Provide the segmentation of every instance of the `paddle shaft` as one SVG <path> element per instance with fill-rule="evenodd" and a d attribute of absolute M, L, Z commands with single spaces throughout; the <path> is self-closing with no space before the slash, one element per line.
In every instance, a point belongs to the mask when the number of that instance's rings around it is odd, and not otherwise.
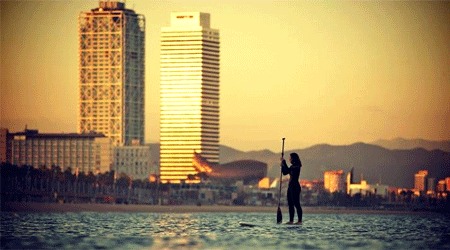
<path fill-rule="evenodd" d="M 282 176 L 282 168 L 280 171 L 280 183 L 279 187 L 280 185 L 279 192 L 279 207 L 280 205 L 281 192 Z M 282 138 L 282 151 L 281 155 L 283 159 L 284 156 L 284 148 L 285 138 Z"/>

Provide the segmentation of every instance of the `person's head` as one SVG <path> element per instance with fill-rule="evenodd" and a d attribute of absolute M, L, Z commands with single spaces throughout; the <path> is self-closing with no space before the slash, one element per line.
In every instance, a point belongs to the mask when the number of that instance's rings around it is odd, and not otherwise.
<path fill-rule="evenodd" d="M 298 154 L 296 153 L 291 153 L 290 156 L 290 161 L 292 165 L 297 165 L 302 166 L 301 161 Z"/>

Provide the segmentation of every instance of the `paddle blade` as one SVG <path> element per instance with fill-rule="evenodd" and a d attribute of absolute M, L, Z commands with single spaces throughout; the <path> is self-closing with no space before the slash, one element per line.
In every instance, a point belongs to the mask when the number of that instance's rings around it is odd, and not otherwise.
<path fill-rule="evenodd" d="M 280 206 L 278 206 L 277 215 L 277 222 L 278 224 L 282 222 L 282 214 Z"/>

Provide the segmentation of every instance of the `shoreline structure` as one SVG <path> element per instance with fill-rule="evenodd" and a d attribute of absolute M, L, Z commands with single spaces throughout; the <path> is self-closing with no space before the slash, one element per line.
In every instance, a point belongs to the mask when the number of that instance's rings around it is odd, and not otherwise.
<path fill-rule="evenodd" d="M 115 212 L 138 213 L 229 213 L 276 213 L 276 207 L 264 206 L 237 206 L 215 205 L 204 205 L 200 206 L 190 205 L 152 205 L 120 204 L 72 203 L 49 203 L 27 202 L 4 202 L 1 207 L 1 212 L 15 212 L 57 213 L 72 212 Z M 421 214 L 430 212 L 403 210 L 379 210 L 363 208 L 329 207 L 307 207 L 303 206 L 303 212 L 307 214 L 395 214 Z M 286 207 L 281 209 L 287 213 L 288 208 Z"/>

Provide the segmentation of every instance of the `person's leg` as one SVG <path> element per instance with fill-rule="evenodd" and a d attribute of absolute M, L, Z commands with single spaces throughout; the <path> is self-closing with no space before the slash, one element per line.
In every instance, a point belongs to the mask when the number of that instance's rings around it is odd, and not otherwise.
<path fill-rule="evenodd" d="M 289 222 L 293 222 L 295 213 L 294 204 L 294 202 L 291 188 L 288 188 L 287 196 L 288 200 L 289 214 Z"/>
<path fill-rule="evenodd" d="M 302 211 L 302 208 L 299 202 L 298 206 L 296 206 L 297 209 L 298 223 L 302 223 L 302 213 L 303 215 Z"/>
<path fill-rule="evenodd" d="M 301 223 L 302 221 L 302 208 L 300 204 L 300 198 L 301 188 L 298 190 L 296 190 L 296 194 L 293 196 L 294 200 L 294 205 L 297 211 L 298 221 L 298 223 Z"/>

